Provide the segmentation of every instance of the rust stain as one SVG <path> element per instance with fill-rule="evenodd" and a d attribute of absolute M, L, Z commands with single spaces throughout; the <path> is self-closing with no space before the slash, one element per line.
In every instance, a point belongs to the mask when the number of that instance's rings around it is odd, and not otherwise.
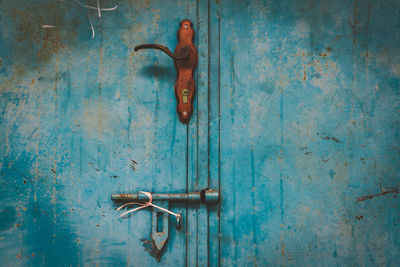
<path fill-rule="evenodd" d="M 153 257 L 157 259 L 158 262 L 160 258 L 159 252 L 158 254 L 157 251 L 158 251 L 153 241 L 152 240 L 142 239 L 140 240 L 143 242 L 143 246 L 148 253 Z"/>
<path fill-rule="evenodd" d="M 78 36 L 76 31 L 72 30 L 77 28 L 80 23 L 78 15 L 72 19 L 68 7 L 60 4 L 55 1 L 48 1 L 39 5 L 27 5 L 23 8 L 19 8 L 12 6 L 6 6 L 2 7 L 9 16 L 12 22 L 13 28 L 9 32 L 13 33 L 9 37 L 8 46 L 13 42 L 10 56 L 15 59 L 12 67 L 14 71 L 7 80 L 4 80 L 0 86 L 0 91 L 4 91 L 14 89 L 19 82 L 20 77 L 24 76 L 29 72 L 32 65 L 41 65 L 49 62 L 53 56 L 61 51 L 77 44 L 76 40 Z M 40 28 L 42 24 L 51 23 L 61 27 L 47 29 Z M 32 79 L 32 85 L 35 80 Z"/>
<path fill-rule="evenodd" d="M 395 194 L 400 193 L 399 187 L 398 184 L 396 188 L 394 187 L 388 190 L 382 190 L 381 184 L 380 183 L 381 191 L 381 192 L 374 194 L 362 196 L 357 198 L 355 203 L 367 200 L 367 199 L 371 199 L 377 197 L 383 196 L 389 194 Z M 397 195 L 393 196 L 396 197 L 396 196 Z"/>
<path fill-rule="evenodd" d="M 67 24 L 66 19 L 67 14 L 60 11 L 59 5 L 54 3 L 50 3 L 44 6 L 31 7 L 29 10 L 13 10 L 12 17 L 17 28 L 15 39 L 18 45 L 15 47 L 23 54 L 31 53 L 32 49 L 31 48 L 36 46 L 40 48 L 37 54 L 39 62 L 47 62 L 51 58 L 53 53 L 58 53 L 60 49 L 64 49 L 66 41 L 71 41 L 77 37 L 77 33 L 72 31 L 68 34 L 61 36 L 60 27 L 49 29 L 43 29 L 39 27 L 51 18 L 44 15 L 37 15 L 39 14 L 44 14 L 35 9 L 42 9 L 51 10 L 58 14 L 56 21 L 57 25 L 63 25 Z M 73 26 L 77 26 L 78 24 L 77 20 L 72 21 Z"/>

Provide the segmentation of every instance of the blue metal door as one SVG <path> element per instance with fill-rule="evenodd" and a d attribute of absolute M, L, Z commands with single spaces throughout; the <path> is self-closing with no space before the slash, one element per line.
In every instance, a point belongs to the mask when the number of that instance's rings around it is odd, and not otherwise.
<path fill-rule="evenodd" d="M 399 266 L 400 260 L 399 143 L 400 130 L 399 123 L 400 1 L 372 1 L 368 0 L 342 1 L 284 1 L 217 1 L 211 9 L 210 26 L 212 39 L 210 51 L 215 54 L 210 58 L 211 70 L 211 104 L 219 100 L 211 115 L 211 177 L 218 177 L 221 193 L 219 231 L 213 234 L 221 239 L 211 238 L 210 245 L 218 249 L 210 249 L 212 262 L 218 262 L 223 266 Z"/>
<path fill-rule="evenodd" d="M 269 266 L 395 266 L 399 264 L 400 253 L 399 160 L 399 78 L 400 6 L 395 0 L 316 1 L 312 0 L 284 1 L 143 1 L 21 1 L 1 0 L 0 23 L 0 250 L 2 265 L 9 266 Z M 137 212 L 123 220 L 110 198 L 112 193 L 135 193 L 141 190 L 162 193 L 186 193 L 207 188 L 216 189 L 222 194 L 218 205 L 171 203 L 168 209 L 183 215 L 182 229 L 177 230 L 171 217 L 168 241 L 158 262 L 152 245 L 150 209 Z M 189 125 L 180 123 L 176 114 L 173 88 L 176 74 L 171 59 L 159 52 L 133 52 L 134 46 L 144 43 L 159 43 L 173 49 L 177 43 L 176 32 L 182 19 L 190 19 L 196 32 L 196 44 L 199 55 L 197 68 L 195 109 Z"/>
<path fill-rule="evenodd" d="M 182 193 L 206 188 L 205 165 L 196 158 L 206 155 L 207 132 L 200 129 L 199 125 L 207 125 L 207 113 L 197 108 L 189 125 L 181 124 L 176 116 L 174 92 L 175 70 L 171 59 L 160 53 L 135 53 L 132 48 L 140 43 L 157 42 L 174 49 L 177 42 L 176 33 L 182 19 L 192 19 L 198 40 L 207 36 L 207 5 L 194 1 L 97 1 L 6 1 L 1 1 L 0 24 L 0 71 L 1 153 L 0 170 L 1 175 L 0 242 L 2 266 L 75 266 L 79 265 L 178 266 L 199 261 L 207 262 L 207 257 L 198 259 L 207 249 L 207 238 L 198 238 L 197 225 L 207 221 L 207 209 L 199 205 L 171 204 L 170 209 L 183 215 L 183 227 L 178 232 L 171 222 L 168 241 L 159 263 L 155 258 L 150 236 L 151 214 L 149 210 L 138 212 L 125 220 L 110 199 L 112 193 L 145 191 L 165 193 Z M 198 93 L 196 107 L 207 107 L 206 79 L 208 54 L 206 40 L 196 43 L 199 51 Z"/>

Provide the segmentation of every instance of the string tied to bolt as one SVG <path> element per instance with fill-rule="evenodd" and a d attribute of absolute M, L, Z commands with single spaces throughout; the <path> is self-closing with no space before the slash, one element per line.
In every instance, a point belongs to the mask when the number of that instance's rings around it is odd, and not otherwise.
<path fill-rule="evenodd" d="M 178 224 L 179 225 L 182 219 L 182 217 L 180 214 L 176 213 L 152 203 L 153 200 L 152 193 L 143 191 L 138 192 L 148 197 L 148 201 L 143 203 L 139 202 L 132 202 L 126 203 L 117 208 L 117 210 L 120 210 L 127 206 L 136 205 L 140 206 L 139 207 L 133 208 L 126 211 L 120 215 L 120 217 L 124 217 L 134 212 L 148 207 L 152 207 L 175 216 L 176 219 Z"/>

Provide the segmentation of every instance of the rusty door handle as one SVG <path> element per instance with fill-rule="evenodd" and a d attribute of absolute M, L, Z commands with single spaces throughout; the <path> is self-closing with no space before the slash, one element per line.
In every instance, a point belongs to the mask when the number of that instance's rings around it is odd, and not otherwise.
<path fill-rule="evenodd" d="M 175 60 L 183 60 L 188 58 L 189 56 L 189 52 L 186 48 L 182 50 L 180 55 L 176 55 L 172 53 L 168 47 L 157 44 L 143 44 L 141 45 L 135 46 L 134 49 L 135 52 L 142 49 L 156 49 L 162 51 Z"/>
<path fill-rule="evenodd" d="M 175 84 L 175 96 L 177 100 L 177 112 L 179 116 L 179 120 L 183 123 L 188 123 L 193 112 L 193 103 L 195 95 L 195 87 L 194 74 L 197 66 L 198 58 L 198 54 L 194 44 L 195 33 L 192 27 L 192 23 L 188 20 L 183 20 L 180 24 L 177 34 L 178 39 L 178 43 L 173 54 L 166 46 L 164 46 L 157 44 L 144 44 L 136 46 L 133 51 L 137 51 L 143 49 L 156 49 L 164 52 L 174 60 L 177 76 Z"/>

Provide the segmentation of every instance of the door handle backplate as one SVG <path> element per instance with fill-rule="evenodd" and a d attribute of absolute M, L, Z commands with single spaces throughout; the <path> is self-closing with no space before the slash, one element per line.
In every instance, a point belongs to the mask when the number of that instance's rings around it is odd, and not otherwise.
<path fill-rule="evenodd" d="M 196 91 L 195 90 L 195 84 L 194 75 L 198 61 L 198 54 L 194 44 L 195 34 L 191 21 L 187 20 L 183 20 L 177 33 L 178 43 L 173 54 L 167 47 L 157 44 L 144 44 L 136 46 L 133 51 L 137 51 L 143 49 L 156 49 L 162 51 L 172 58 L 174 62 L 177 74 L 175 85 L 175 96 L 177 100 L 177 107 L 176 107 L 179 119 L 182 123 L 188 123 L 193 113 L 193 103 Z"/>

